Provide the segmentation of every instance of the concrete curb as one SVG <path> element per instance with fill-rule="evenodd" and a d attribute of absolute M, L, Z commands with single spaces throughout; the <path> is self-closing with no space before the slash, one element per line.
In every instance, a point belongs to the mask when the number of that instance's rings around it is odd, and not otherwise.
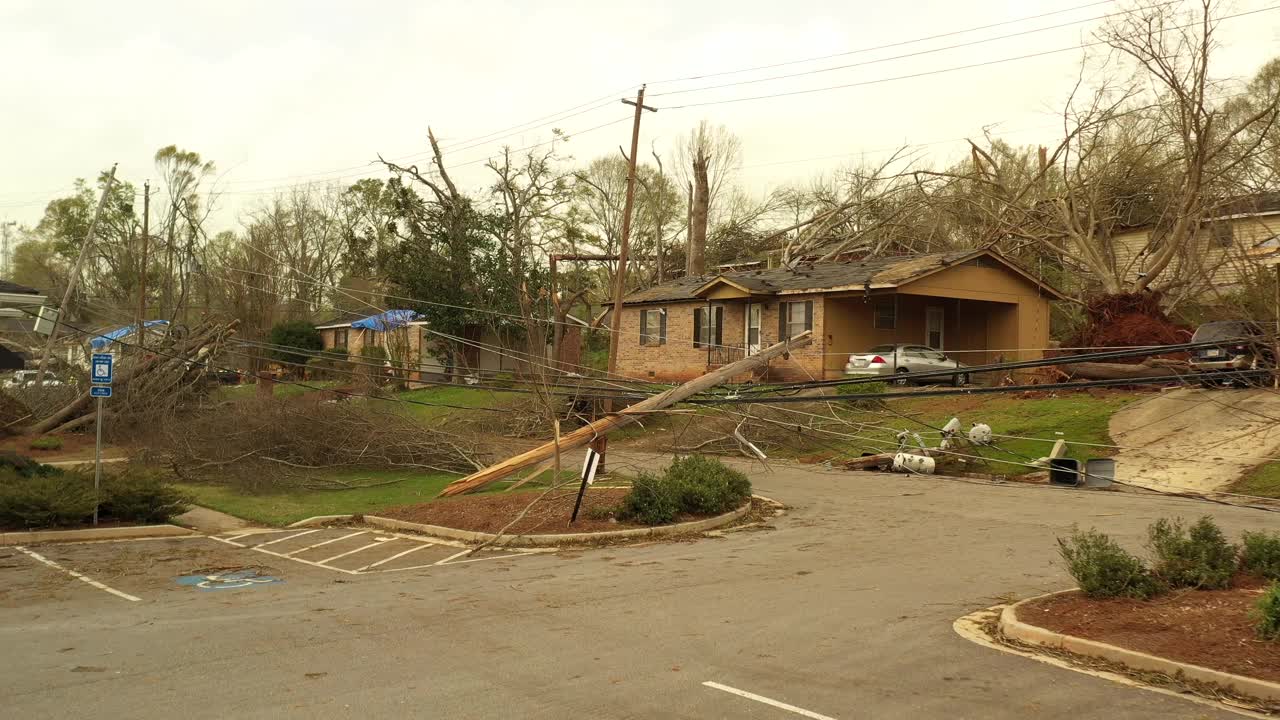
<path fill-rule="evenodd" d="M 1217 685 L 1241 694 L 1273 701 L 1280 701 L 1280 684 L 1233 674 L 1164 658 L 1112 645 L 1055 632 L 1020 621 L 1017 616 L 1017 608 L 1030 602 L 1074 591 L 1066 590 L 1027 599 L 1003 608 L 1000 615 L 999 629 L 1006 637 L 1031 645 L 1062 649 L 1076 654 L 1099 658 L 1119 663 L 1134 669 L 1159 673 Z"/>
<path fill-rule="evenodd" d="M 56 542 L 76 542 L 160 537 L 175 537 L 199 535 L 196 531 L 178 526 L 165 524 L 146 526 L 60 530 L 26 531 L 0 533 L 0 546 L 6 546 Z"/>
<path fill-rule="evenodd" d="M 541 547 L 580 544 L 612 540 L 653 538 L 701 532 L 718 528 L 737 520 L 749 512 L 753 504 L 749 503 L 738 509 L 712 518 L 672 525 L 590 533 L 545 534 L 541 535 L 503 535 L 493 545 L 507 547 Z M 366 515 L 362 517 L 365 523 L 388 529 L 404 530 L 456 540 L 479 543 L 491 541 L 498 536 L 491 533 L 462 530 L 370 515 Z"/>
<path fill-rule="evenodd" d="M 318 525 L 322 525 L 329 522 L 340 521 L 349 521 L 355 516 L 351 514 L 338 514 L 334 515 L 313 516 L 290 524 L 286 527 L 305 527 Z"/>

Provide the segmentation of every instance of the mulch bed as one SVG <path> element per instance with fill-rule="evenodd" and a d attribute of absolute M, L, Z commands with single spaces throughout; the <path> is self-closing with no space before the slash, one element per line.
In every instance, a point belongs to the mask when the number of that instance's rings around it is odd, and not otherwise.
<path fill-rule="evenodd" d="M 1127 599 L 1089 599 L 1076 592 L 1055 596 L 1021 606 L 1018 610 L 1019 620 L 1053 631 L 1235 674 L 1276 682 L 1280 682 L 1280 641 L 1263 641 L 1256 636 L 1250 613 L 1261 595 L 1265 583 L 1255 578 L 1238 577 L 1230 589 L 1177 591 L 1146 601 Z"/>
<path fill-rule="evenodd" d="M 499 492 L 439 499 L 429 503 L 401 507 L 378 513 L 379 516 L 470 531 L 495 533 L 510 522 L 543 491 Z M 521 521 L 507 530 L 507 534 L 555 534 L 597 532 L 638 528 L 647 526 L 602 518 L 598 514 L 617 507 L 629 489 L 623 488 L 589 488 L 585 496 L 577 521 L 569 524 L 578 488 L 574 486 L 552 492 L 535 505 Z M 678 522 L 696 518 L 677 518 Z"/>

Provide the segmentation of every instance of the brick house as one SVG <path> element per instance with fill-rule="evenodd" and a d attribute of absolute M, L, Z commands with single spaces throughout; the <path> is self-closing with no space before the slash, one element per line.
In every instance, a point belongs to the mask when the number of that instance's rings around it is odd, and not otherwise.
<path fill-rule="evenodd" d="M 410 380 L 443 379 L 448 370 L 432 350 L 438 348 L 440 341 L 431 334 L 424 320 L 413 320 L 391 326 L 359 327 L 362 322 L 370 319 L 369 313 L 336 313 L 317 323 L 316 328 L 321 337 L 324 352 L 345 355 L 352 360 L 360 360 L 365 348 L 371 346 L 383 347 L 391 358 L 407 366 Z M 467 334 L 466 343 L 461 343 L 458 359 L 462 373 L 489 376 L 493 374 L 522 371 L 524 364 L 514 357 L 518 352 L 500 350 L 504 346 L 495 333 L 477 327 Z"/>
<path fill-rule="evenodd" d="M 617 372 L 632 377 L 681 382 L 776 343 L 778 339 L 812 329 L 815 342 L 771 363 L 764 377 L 771 380 L 833 379 L 842 376 L 848 355 L 880 344 L 905 343 L 932 346 L 969 365 L 1004 360 L 1039 358 L 1048 346 L 1050 302 L 1064 297 L 1056 290 L 991 249 L 818 264 L 803 264 L 794 268 L 750 269 L 680 279 L 625 296 Z"/>

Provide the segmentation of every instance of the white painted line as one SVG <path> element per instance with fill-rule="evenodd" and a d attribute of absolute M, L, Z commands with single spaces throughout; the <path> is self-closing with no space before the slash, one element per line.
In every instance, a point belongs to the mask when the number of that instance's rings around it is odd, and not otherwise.
<path fill-rule="evenodd" d="M 443 565 L 456 558 L 471 552 L 470 548 L 461 551 L 439 561 L 432 564 L 436 565 Z"/>
<path fill-rule="evenodd" d="M 322 566 L 334 560 L 342 558 L 362 551 L 370 548 L 377 547 L 383 543 L 376 541 L 369 544 L 322 560 L 317 563 Z"/>
<path fill-rule="evenodd" d="M 294 529 L 291 528 L 273 530 L 267 529 L 253 529 L 232 535 L 229 535 L 227 539 L 238 539 L 254 535 L 276 534 L 283 532 L 290 532 Z"/>
<path fill-rule="evenodd" d="M 18 550 L 44 564 L 69 575 L 74 578 L 106 592 L 129 601 L 139 602 L 141 598 L 119 591 L 75 571 L 64 567 L 53 561 L 46 558 L 40 554 L 29 550 L 21 546 L 13 546 Z"/>
<path fill-rule="evenodd" d="M 432 545 L 429 543 L 423 543 L 409 549 L 398 553 L 384 559 L 359 568 L 356 572 L 362 572 L 381 565 Z"/>
<path fill-rule="evenodd" d="M 291 556 L 302 553 L 306 551 L 353 537 L 364 534 L 366 531 L 358 531 L 353 533 L 328 540 L 297 550 L 296 550 L 286 554 L 291 557 Z"/>
<path fill-rule="evenodd" d="M 313 529 L 304 531 L 291 535 L 259 544 L 258 547 L 270 545 L 286 541 L 291 539 L 320 531 L 320 529 Z"/>
<path fill-rule="evenodd" d="M 779 708 L 813 720 L 836 720 L 831 717 L 807 710 L 756 694 L 711 681 L 701 683 L 706 686 Z"/>
<path fill-rule="evenodd" d="M 285 554 L 259 548 L 260 547 L 252 547 L 255 551 L 281 558 L 288 559 L 292 561 L 329 570 L 353 575 L 358 574 L 357 572 L 340 568 L 323 565 L 311 561 L 289 556 Z"/>
<path fill-rule="evenodd" d="M 248 546 L 244 544 L 236 542 L 232 539 L 224 538 L 216 536 L 208 536 L 210 539 L 221 542 L 241 548 L 247 548 Z"/>

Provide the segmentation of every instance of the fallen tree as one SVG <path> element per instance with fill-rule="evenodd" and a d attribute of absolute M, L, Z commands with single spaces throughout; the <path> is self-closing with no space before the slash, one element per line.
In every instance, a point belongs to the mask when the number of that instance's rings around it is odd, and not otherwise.
<path fill-rule="evenodd" d="M 699 393 L 723 383 L 736 376 L 756 370 L 793 349 L 806 346 L 812 342 L 812 333 L 807 331 L 792 338 L 775 344 L 754 355 L 724 366 L 686 383 L 639 402 L 619 412 L 608 415 L 561 437 L 558 442 L 550 442 L 486 468 L 453 482 L 442 491 L 441 496 L 451 496 L 473 491 L 503 478 L 520 469 L 534 465 L 555 457 L 557 453 L 585 446 L 598 437 L 635 422 L 646 414 L 670 407 Z"/>
<path fill-rule="evenodd" d="M 1058 367 L 1065 379 L 1104 380 L 1139 379 L 1165 377 L 1192 373 L 1192 368 L 1184 361 L 1156 358 L 1150 358 L 1139 364 L 1082 362 Z"/>

